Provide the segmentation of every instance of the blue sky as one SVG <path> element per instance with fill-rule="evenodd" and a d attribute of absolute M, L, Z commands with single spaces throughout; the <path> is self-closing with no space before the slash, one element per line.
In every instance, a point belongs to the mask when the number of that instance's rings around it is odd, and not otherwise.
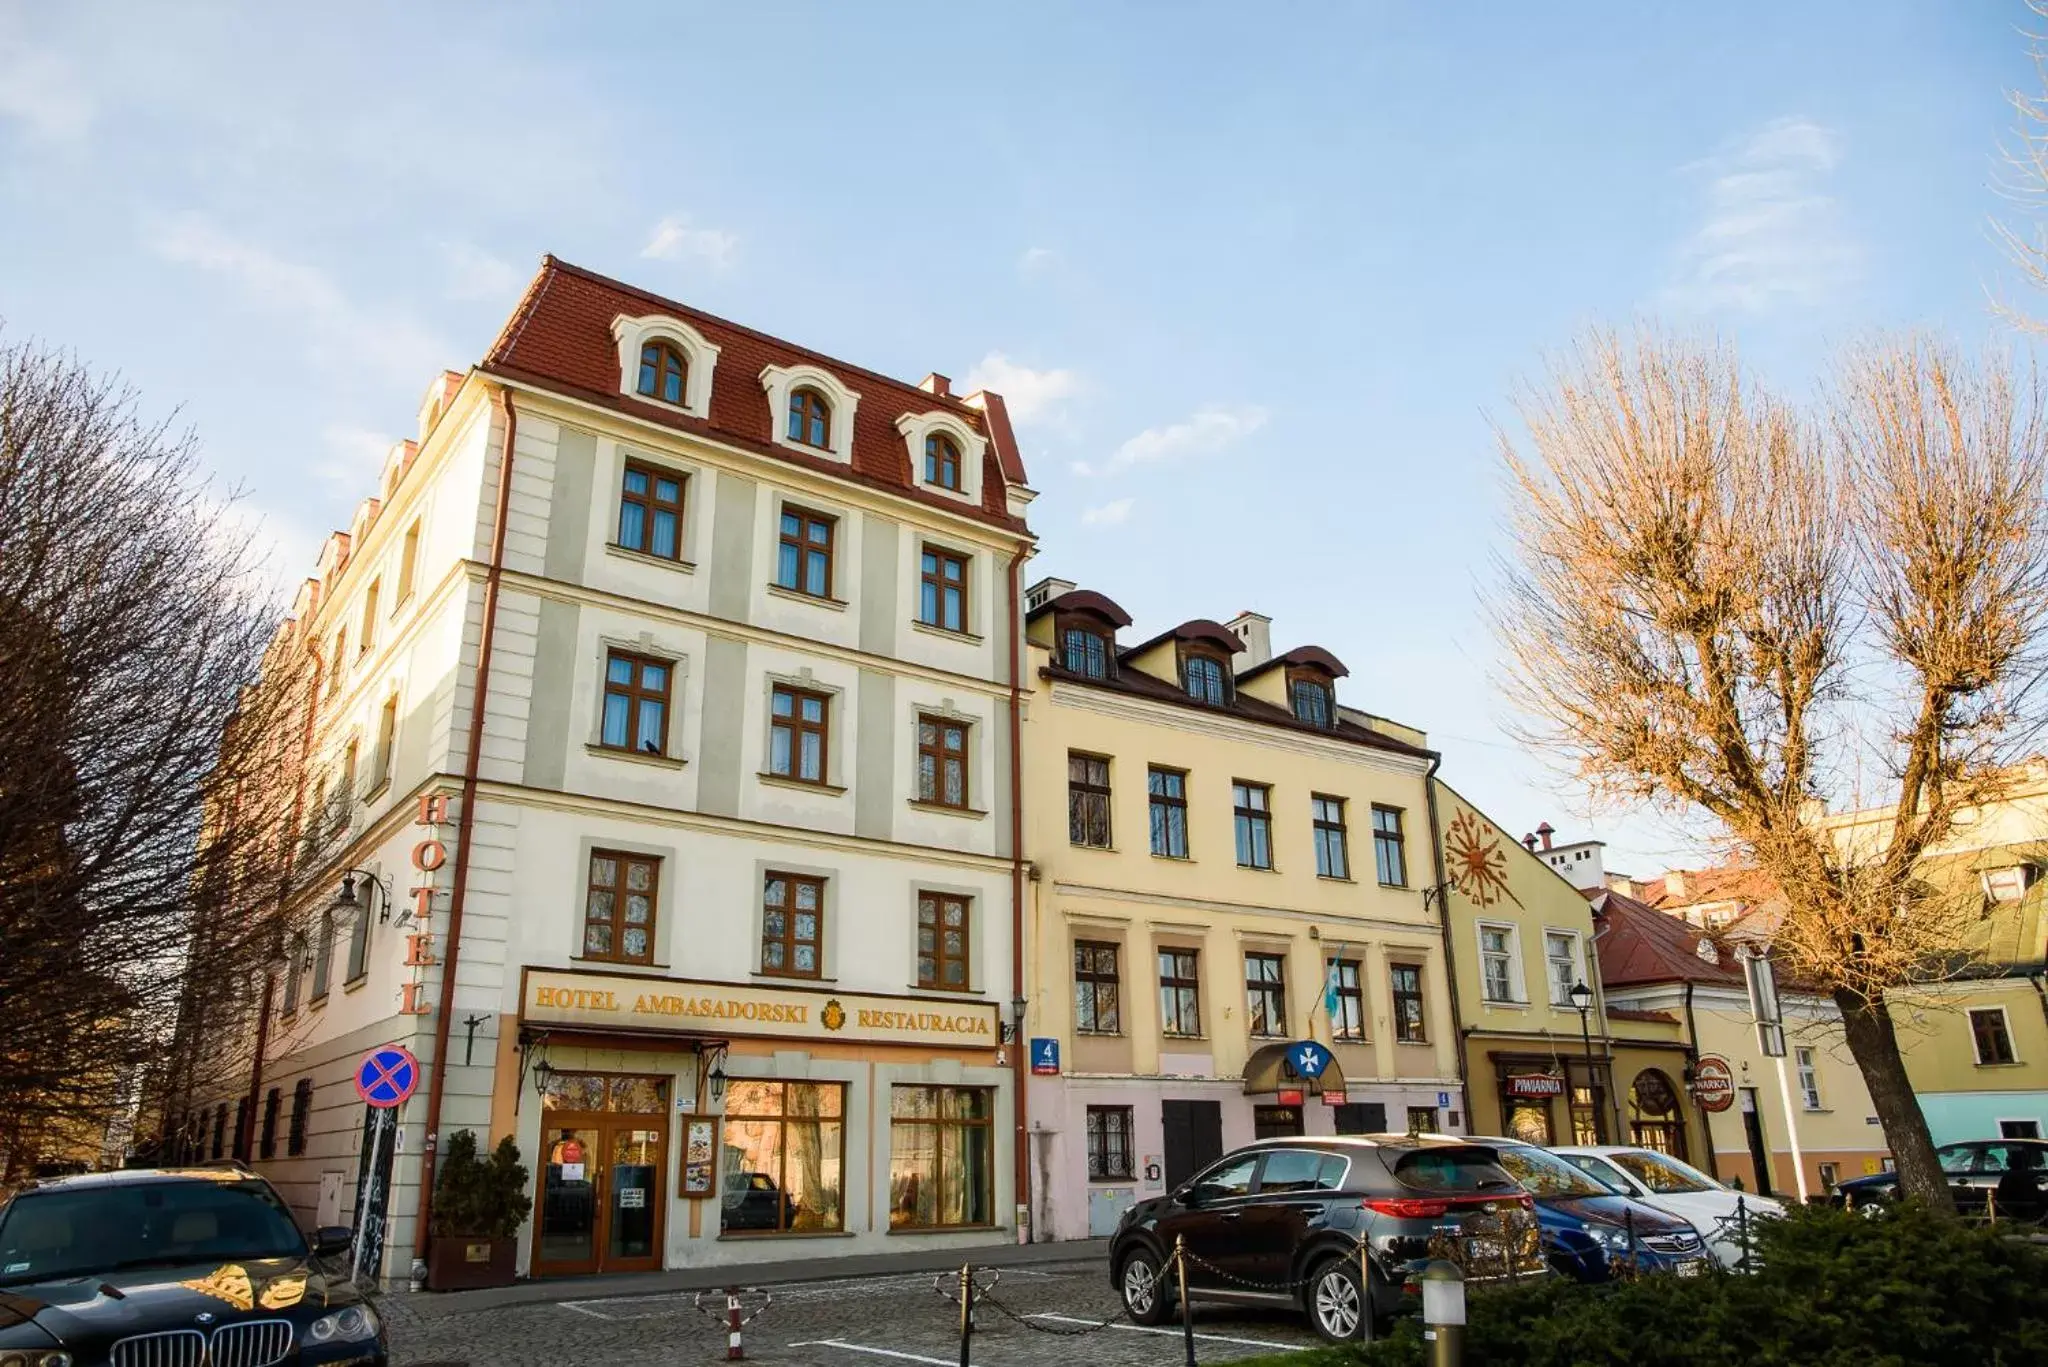
<path fill-rule="evenodd" d="M 1458 787 L 1517 832 L 1542 821 L 1611 840 L 1610 864 L 1643 873 L 1684 857 L 1683 833 L 1644 813 L 1589 810 L 1573 785 L 1509 743 L 1486 676 L 1496 652 L 1476 613 L 1502 511 L 1493 422 L 1510 418 L 1513 388 L 1585 323 L 1646 315 L 1723 332 L 1785 389 L 1809 389 L 1834 346 L 1878 325 L 1933 324 L 1975 343 L 1997 334 L 1986 297 L 2011 283 L 1987 231 L 2007 89 L 2030 81 L 2019 4 L 1430 5 L 942 4 L 154 6 L 0 3 L 0 320 L 120 374 L 199 431 L 210 462 L 296 565 L 349 516 L 436 369 L 477 359 L 544 250 L 877 369 L 914 379 L 932 369 L 1005 391 L 1023 431 L 1043 552 L 1033 568 L 1110 592 L 1148 633 L 1185 617 L 1269 613 L 1278 645 L 1320 642 L 1350 665 L 1346 700 L 1428 729 Z"/>

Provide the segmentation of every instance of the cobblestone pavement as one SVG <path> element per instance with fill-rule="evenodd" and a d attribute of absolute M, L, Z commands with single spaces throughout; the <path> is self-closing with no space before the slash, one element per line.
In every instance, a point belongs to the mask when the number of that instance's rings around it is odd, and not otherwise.
<path fill-rule="evenodd" d="M 401 1294 L 384 1300 L 397 1367 L 678 1367 L 724 1361 L 725 1329 L 695 1307 L 693 1291 L 597 1300 L 545 1302 L 431 1317 L 410 1313 Z M 957 1307 L 935 1293 L 934 1274 L 919 1272 L 769 1286 L 774 1302 L 745 1332 L 746 1358 L 773 1367 L 958 1367 Z M 1099 1262 L 1003 1269 L 993 1294 L 1016 1318 L 989 1304 L 978 1309 L 971 1362 L 988 1367 L 1181 1367 L 1185 1352 L 1178 1327 L 1146 1329 L 1124 1323 L 1089 1333 L 1085 1326 L 1116 1314 L 1118 1303 Z M 1312 1345 L 1316 1340 L 1298 1315 L 1214 1306 L 1197 1308 L 1197 1360 L 1205 1364 Z"/>

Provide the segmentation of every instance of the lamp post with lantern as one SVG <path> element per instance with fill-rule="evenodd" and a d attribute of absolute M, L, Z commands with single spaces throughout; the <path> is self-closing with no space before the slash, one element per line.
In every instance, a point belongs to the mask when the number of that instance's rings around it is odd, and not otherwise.
<path fill-rule="evenodd" d="M 1582 980 L 1578 980 L 1569 990 L 1568 995 L 1580 1018 L 1586 1070 L 1588 1110 L 1592 1117 L 1595 1142 L 1599 1142 L 1602 1127 L 1600 1109 L 1596 1100 L 1595 1075 L 1595 1061 L 1590 1039 L 1590 1012 L 1594 996 L 1593 990 Z"/>

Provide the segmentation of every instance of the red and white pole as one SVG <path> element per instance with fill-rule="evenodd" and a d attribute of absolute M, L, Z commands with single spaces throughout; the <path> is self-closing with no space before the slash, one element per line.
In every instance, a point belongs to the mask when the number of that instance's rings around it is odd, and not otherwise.
<path fill-rule="evenodd" d="M 745 1357 L 742 1340 L 742 1329 L 741 1304 L 737 1288 L 727 1288 L 728 1347 L 727 1361 L 743 1361 Z"/>

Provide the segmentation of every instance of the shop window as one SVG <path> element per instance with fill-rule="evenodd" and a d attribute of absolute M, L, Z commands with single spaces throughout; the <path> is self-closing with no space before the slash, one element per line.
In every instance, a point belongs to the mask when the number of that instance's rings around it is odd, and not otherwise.
<path fill-rule="evenodd" d="M 1120 1033 L 1120 1001 L 1119 946 L 1113 943 L 1077 941 L 1074 947 L 1075 977 L 1075 1011 L 1076 1028 L 1079 1033 L 1114 1035 Z"/>
<path fill-rule="evenodd" d="M 1605 1090 L 1599 1087 L 1575 1086 L 1571 1089 L 1570 1113 L 1569 1117 L 1574 1145 L 1602 1145 L 1606 1144 L 1605 1107 Z"/>
<path fill-rule="evenodd" d="M 551 1112 L 614 1113 L 633 1115 L 661 1115 L 666 1113 L 669 1082 L 666 1078 L 644 1075 L 622 1075 L 576 1072 L 556 1072 L 549 1075 L 542 1099 L 543 1110 Z"/>
<path fill-rule="evenodd" d="M 733 1081 L 727 1091 L 724 1119 L 721 1230 L 727 1233 L 758 1234 L 828 1232 L 844 1229 L 845 1088 L 843 1084 L 769 1081 Z"/>
<path fill-rule="evenodd" d="M 1086 1109 L 1086 1128 L 1088 1175 L 1091 1180 L 1130 1179 L 1133 1175 L 1133 1108 L 1126 1106 L 1091 1106 Z"/>
<path fill-rule="evenodd" d="M 1636 1076 L 1628 1095 L 1630 1136 L 1632 1144 L 1683 1160 L 1686 1156 L 1685 1138 L 1677 1091 L 1669 1077 L 1659 1070 L 1647 1068 Z"/>
<path fill-rule="evenodd" d="M 993 1091 L 983 1088 L 895 1086 L 891 1096 L 890 1224 L 892 1229 L 971 1227 L 993 1225 Z"/>

